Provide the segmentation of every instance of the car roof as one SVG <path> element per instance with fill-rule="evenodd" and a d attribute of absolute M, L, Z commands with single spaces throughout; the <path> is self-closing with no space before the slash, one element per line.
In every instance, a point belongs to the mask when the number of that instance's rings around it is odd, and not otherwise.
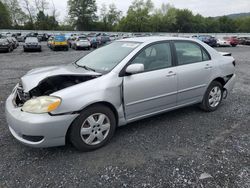
<path fill-rule="evenodd" d="M 177 37 L 172 37 L 156 36 L 151 36 L 147 37 L 143 37 L 129 38 L 118 40 L 119 41 L 133 42 L 148 43 L 156 42 L 160 41 L 173 40 L 179 40 L 194 41 L 198 41 L 196 40 L 191 38 Z"/>

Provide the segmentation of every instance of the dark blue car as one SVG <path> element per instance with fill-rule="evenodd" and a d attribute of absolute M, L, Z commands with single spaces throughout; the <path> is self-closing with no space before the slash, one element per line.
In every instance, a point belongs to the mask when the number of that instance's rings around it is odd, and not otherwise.
<path fill-rule="evenodd" d="M 216 47 L 217 46 L 217 42 L 216 38 L 209 35 L 194 35 L 196 36 L 192 36 L 192 38 L 196 38 L 207 44 L 212 47 Z"/>

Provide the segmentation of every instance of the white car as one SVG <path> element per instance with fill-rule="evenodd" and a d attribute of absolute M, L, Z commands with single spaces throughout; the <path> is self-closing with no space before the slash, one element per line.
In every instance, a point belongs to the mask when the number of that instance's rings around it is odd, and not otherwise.
<path fill-rule="evenodd" d="M 230 41 L 226 40 L 222 38 L 218 38 L 220 39 L 217 39 L 217 46 L 222 47 L 230 47 L 231 46 Z"/>
<path fill-rule="evenodd" d="M 77 36 L 79 37 L 75 37 L 77 38 L 71 42 L 71 45 L 72 49 L 78 50 L 79 49 L 85 49 L 90 50 L 91 46 L 91 44 L 89 40 L 86 36 Z"/>

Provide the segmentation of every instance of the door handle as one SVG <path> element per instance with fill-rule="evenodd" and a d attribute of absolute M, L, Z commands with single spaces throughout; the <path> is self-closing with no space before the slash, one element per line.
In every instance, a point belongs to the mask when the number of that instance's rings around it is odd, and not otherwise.
<path fill-rule="evenodd" d="M 168 77 L 175 76 L 177 74 L 172 71 L 169 71 L 167 75 L 165 76 Z"/>
<path fill-rule="evenodd" d="M 205 69 L 211 69 L 213 67 L 211 65 L 207 64 L 206 63 Z"/>

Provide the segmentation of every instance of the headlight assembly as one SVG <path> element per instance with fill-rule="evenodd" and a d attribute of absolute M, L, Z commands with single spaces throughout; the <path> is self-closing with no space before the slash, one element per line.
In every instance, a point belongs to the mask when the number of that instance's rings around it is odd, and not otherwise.
<path fill-rule="evenodd" d="M 58 108 L 61 103 L 61 99 L 57 97 L 49 96 L 43 96 L 39 97 L 36 98 L 32 99 L 31 99 L 24 103 L 23 107 L 22 108 L 23 111 L 26 112 L 38 114 L 43 113 L 47 113 L 53 111 Z"/>

